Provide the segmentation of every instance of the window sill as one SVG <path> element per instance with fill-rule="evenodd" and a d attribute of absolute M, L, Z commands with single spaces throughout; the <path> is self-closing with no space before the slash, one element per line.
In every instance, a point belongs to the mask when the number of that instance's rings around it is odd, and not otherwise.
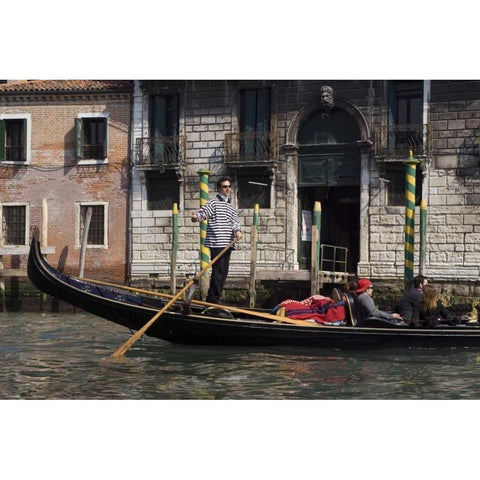
<path fill-rule="evenodd" d="M 109 163 L 108 158 L 104 159 L 82 159 L 77 161 L 77 166 L 99 166 L 106 165 Z"/>

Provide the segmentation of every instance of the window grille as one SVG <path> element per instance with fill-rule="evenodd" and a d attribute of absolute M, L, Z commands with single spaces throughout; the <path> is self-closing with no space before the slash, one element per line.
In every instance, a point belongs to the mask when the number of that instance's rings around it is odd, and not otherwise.
<path fill-rule="evenodd" d="M 86 221 L 88 208 L 92 208 L 92 213 L 87 240 L 87 245 L 105 245 L 105 210 L 103 205 L 81 205 L 81 211 L 80 240 L 82 239 Z"/>
<path fill-rule="evenodd" d="M 26 206 L 3 206 L 3 237 L 5 245 L 26 245 Z"/>

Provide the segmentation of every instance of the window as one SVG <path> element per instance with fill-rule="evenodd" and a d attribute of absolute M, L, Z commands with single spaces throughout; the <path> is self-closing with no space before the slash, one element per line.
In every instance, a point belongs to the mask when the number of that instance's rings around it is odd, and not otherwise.
<path fill-rule="evenodd" d="M 240 127 L 241 134 L 240 153 L 241 157 L 269 158 L 271 149 L 270 142 L 270 129 L 271 99 L 269 87 L 257 89 L 245 90 L 241 92 L 241 104 Z"/>
<path fill-rule="evenodd" d="M 168 171 L 162 173 L 155 171 L 145 171 L 145 181 L 147 201 L 147 210 L 171 210 L 175 202 L 179 206 L 179 184 L 175 172 L 166 170 Z"/>
<path fill-rule="evenodd" d="M 87 239 L 87 246 L 107 246 L 107 227 L 106 204 L 81 204 L 76 207 L 79 207 L 79 226 L 78 230 L 79 234 L 78 239 L 78 246 L 82 244 L 84 232 L 88 218 L 88 213 L 91 209 L 91 215 Z"/>
<path fill-rule="evenodd" d="M 389 86 L 390 104 L 390 117 L 391 123 L 398 125 L 415 124 L 419 124 L 423 123 L 423 81 L 392 81 Z"/>
<path fill-rule="evenodd" d="M 165 164 L 178 164 L 180 152 L 179 137 L 179 98 L 176 93 L 175 95 L 152 95 L 150 98 L 149 122 L 151 149 L 151 164 L 161 166 L 162 170 Z"/>
<path fill-rule="evenodd" d="M 382 178 L 386 180 L 385 184 L 387 199 L 387 205 L 392 206 L 405 206 L 406 202 L 405 198 L 406 180 L 406 168 L 404 164 L 400 162 L 391 162 L 383 165 L 381 172 Z M 416 170 L 415 206 L 419 206 L 422 196 L 422 183 L 423 177 L 420 165 L 417 165 Z"/>
<path fill-rule="evenodd" d="M 30 156 L 30 114 L 4 114 L 0 116 L 0 161 L 20 163 L 28 163 Z"/>
<path fill-rule="evenodd" d="M 103 116 L 82 116 L 82 118 L 75 119 L 75 137 L 76 139 L 75 152 L 77 160 L 100 160 L 105 161 L 107 158 L 107 118 Z"/>
<path fill-rule="evenodd" d="M 237 178 L 237 196 L 239 208 L 254 208 L 255 204 L 258 203 L 260 208 L 270 208 L 270 196 L 271 182 L 269 173 L 266 168 L 251 168 L 244 171 L 239 171 Z"/>
<path fill-rule="evenodd" d="M 179 97 L 176 95 L 152 95 L 150 98 L 150 136 L 155 138 L 165 136 L 174 136 L 178 135 L 179 129 Z"/>
<path fill-rule="evenodd" d="M 410 149 L 419 154 L 423 150 L 425 138 L 425 132 L 423 126 L 423 81 L 392 81 L 389 85 L 389 125 L 395 126 L 389 133 L 388 141 L 389 147 L 394 147 L 396 151 L 407 154 Z"/>
<path fill-rule="evenodd" d="M 27 205 L 2 205 L 2 232 L 4 245 L 26 245 L 27 231 Z"/>
<path fill-rule="evenodd" d="M 418 80 L 389 81 L 389 124 L 388 143 L 388 147 L 396 152 L 400 156 L 406 159 L 411 149 L 414 155 L 421 155 L 425 152 L 426 130 L 423 125 L 423 81 Z M 400 162 L 391 162 L 383 166 L 383 176 L 386 180 L 387 204 L 393 206 L 400 206 L 405 205 L 405 165 Z M 423 177 L 421 167 L 417 164 L 416 173 L 416 205 L 419 205 L 422 197 L 422 185 Z"/>

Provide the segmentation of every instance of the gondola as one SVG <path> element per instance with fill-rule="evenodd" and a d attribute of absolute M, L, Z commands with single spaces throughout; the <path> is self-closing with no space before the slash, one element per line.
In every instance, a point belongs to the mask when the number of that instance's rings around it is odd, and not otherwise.
<path fill-rule="evenodd" d="M 187 309 L 184 301 L 176 302 L 146 331 L 146 335 L 178 344 L 227 346 L 250 346 L 261 347 L 276 346 L 348 349 L 389 348 L 444 348 L 461 347 L 480 348 L 480 328 L 477 323 L 473 325 L 466 324 L 428 328 L 413 328 L 399 325 L 375 323 L 370 327 L 360 327 L 352 325 L 351 306 L 347 297 L 347 319 L 342 325 L 324 325 L 293 321 L 289 324 L 280 317 L 264 314 L 262 310 L 248 309 L 238 309 L 243 313 L 239 314 L 222 306 L 205 306 L 204 302 L 192 300 Z M 110 286 L 104 282 L 82 279 L 60 272 L 48 264 L 41 252 L 38 229 L 33 232 L 28 259 L 28 276 L 35 287 L 48 295 L 134 331 L 138 331 L 167 303 L 168 299 L 128 287 Z"/>

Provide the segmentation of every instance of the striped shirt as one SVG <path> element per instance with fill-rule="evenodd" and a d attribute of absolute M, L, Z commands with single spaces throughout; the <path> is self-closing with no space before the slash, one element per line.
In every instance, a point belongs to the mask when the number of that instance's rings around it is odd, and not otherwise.
<path fill-rule="evenodd" d="M 228 245 L 233 240 L 235 232 L 240 231 L 239 219 L 236 211 L 229 201 L 225 201 L 220 195 L 217 195 L 211 199 L 196 212 L 197 216 L 200 221 L 207 220 L 207 225 L 205 247 L 222 248 Z"/>

